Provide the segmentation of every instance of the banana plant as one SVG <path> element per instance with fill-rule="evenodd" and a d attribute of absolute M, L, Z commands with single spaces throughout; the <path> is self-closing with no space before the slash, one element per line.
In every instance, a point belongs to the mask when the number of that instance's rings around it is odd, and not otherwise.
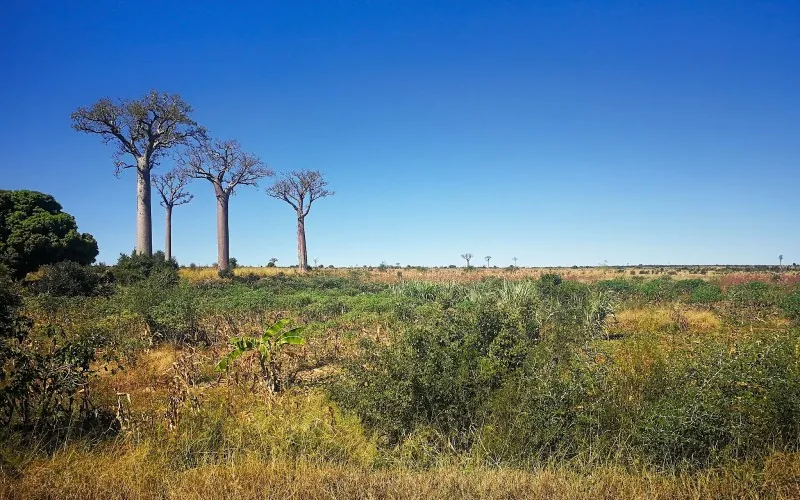
<path fill-rule="evenodd" d="M 287 319 L 282 319 L 270 326 L 265 326 L 263 336 L 249 336 L 235 337 L 230 340 L 233 349 L 219 361 L 215 368 L 219 371 L 227 371 L 234 361 L 246 353 L 252 351 L 257 351 L 262 378 L 271 392 L 278 392 L 281 387 L 278 360 L 279 355 L 285 345 L 305 345 L 305 339 L 302 334 L 304 328 L 298 327 L 284 330 L 291 321 Z"/>

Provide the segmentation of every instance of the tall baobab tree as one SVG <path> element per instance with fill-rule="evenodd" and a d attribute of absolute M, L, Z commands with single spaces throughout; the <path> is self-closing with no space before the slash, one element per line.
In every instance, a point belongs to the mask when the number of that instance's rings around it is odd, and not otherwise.
<path fill-rule="evenodd" d="M 190 178 L 178 171 L 173 170 L 163 175 L 153 175 L 152 180 L 160 196 L 160 205 L 165 208 L 166 213 L 165 228 L 165 256 L 168 261 L 172 258 L 171 249 L 171 224 L 173 207 L 188 203 L 193 199 L 193 195 L 184 190 L 190 181 Z"/>
<path fill-rule="evenodd" d="M 177 158 L 183 175 L 193 178 L 207 180 L 212 184 L 217 202 L 217 244 L 218 256 L 217 261 L 219 271 L 227 271 L 230 265 L 229 238 L 229 199 L 238 186 L 256 186 L 259 179 L 275 175 L 273 171 L 255 155 L 243 151 L 239 143 L 234 140 L 221 141 L 203 138 L 188 148 Z"/>
<path fill-rule="evenodd" d="M 489 268 L 490 264 L 491 256 L 487 256 L 483 259 L 486 260 L 486 267 Z"/>
<path fill-rule="evenodd" d="M 303 273 L 308 270 L 307 248 L 305 230 L 305 218 L 308 214 L 314 201 L 318 199 L 334 195 L 335 193 L 327 189 L 327 182 L 319 171 L 313 170 L 290 171 L 284 175 L 265 191 L 271 197 L 285 201 L 295 210 L 297 217 L 297 228 L 298 270 Z"/>
<path fill-rule="evenodd" d="M 461 256 L 466 262 L 466 267 L 470 267 L 470 261 L 473 257 L 473 254 L 469 253 L 464 253 L 466 254 L 461 254 Z"/>
<path fill-rule="evenodd" d="M 152 256 L 151 171 L 165 153 L 176 145 L 185 144 L 189 138 L 204 136 L 205 130 L 189 117 L 193 109 L 179 95 L 162 93 L 153 90 L 138 100 L 119 99 L 115 102 L 107 98 L 101 99 L 89 107 L 81 107 L 71 114 L 72 126 L 77 131 L 100 135 L 105 143 L 113 143 L 118 147 L 113 156 L 118 177 L 124 169 L 135 169 L 137 173 L 137 202 L 136 251 L 140 254 Z M 125 158 L 133 158 L 132 164 Z"/>

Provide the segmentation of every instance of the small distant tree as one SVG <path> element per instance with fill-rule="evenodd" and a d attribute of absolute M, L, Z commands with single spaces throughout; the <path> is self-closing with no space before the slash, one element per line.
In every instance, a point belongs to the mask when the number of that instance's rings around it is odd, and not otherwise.
<path fill-rule="evenodd" d="M 779 260 L 779 271 L 782 272 L 782 264 L 783 256 L 782 254 L 778 256 Z"/>
<path fill-rule="evenodd" d="M 193 110 L 178 94 L 161 93 L 152 89 L 148 94 L 137 100 L 120 99 L 115 102 L 107 98 L 101 99 L 91 106 L 78 108 L 71 116 L 73 128 L 78 131 L 100 135 L 104 143 L 113 143 L 118 147 L 113 156 L 117 177 L 125 169 L 134 168 L 137 173 L 137 222 L 136 251 L 140 254 L 152 256 L 151 171 L 167 151 L 178 145 L 185 144 L 189 138 L 204 136 L 205 132 L 190 116 Z M 125 157 L 133 158 L 133 163 L 126 162 Z"/>
<path fill-rule="evenodd" d="M 181 171 L 171 171 L 161 176 L 157 175 L 153 176 L 153 183 L 160 196 L 160 205 L 165 208 L 166 213 L 165 228 L 165 255 L 167 260 L 172 259 L 171 248 L 171 223 L 173 207 L 188 203 L 193 199 L 193 195 L 184 190 L 190 181 L 189 177 L 185 175 L 181 175 Z"/>
<path fill-rule="evenodd" d="M 318 199 L 334 195 L 335 193 L 327 189 L 327 182 L 319 171 L 301 170 L 283 174 L 282 178 L 269 187 L 265 192 L 271 197 L 285 201 L 295 210 L 297 218 L 298 260 L 298 271 L 303 272 L 308 271 L 308 264 L 305 228 L 305 219 L 309 212 L 314 201 Z"/>
<path fill-rule="evenodd" d="M 275 175 L 273 171 L 266 166 L 257 156 L 243 151 L 239 143 L 234 140 L 221 141 L 203 139 L 196 142 L 177 158 L 184 176 L 207 180 L 212 184 L 217 202 L 217 230 L 218 270 L 223 273 L 229 269 L 229 198 L 239 186 L 256 186 L 259 179 Z"/>
<path fill-rule="evenodd" d="M 490 266 L 490 261 L 492 257 L 491 256 L 487 256 L 484 258 L 486 261 L 486 267 L 489 268 Z"/>
<path fill-rule="evenodd" d="M 461 254 L 462 260 L 463 258 L 466 262 L 466 267 L 470 267 L 470 261 L 473 257 L 473 254 L 469 253 L 464 253 L 466 254 Z"/>
<path fill-rule="evenodd" d="M 514 263 L 514 268 L 517 268 L 517 263 L 518 259 L 517 257 L 513 257 L 512 259 Z"/>
<path fill-rule="evenodd" d="M 278 260 L 277 258 L 273 257 L 274 258 L 270 258 L 268 263 L 267 267 L 275 267 Z"/>

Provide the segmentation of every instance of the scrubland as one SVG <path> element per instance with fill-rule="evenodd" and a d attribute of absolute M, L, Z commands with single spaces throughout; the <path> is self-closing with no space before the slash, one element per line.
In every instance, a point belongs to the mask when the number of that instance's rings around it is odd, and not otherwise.
<path fill-rule="evenodd" d="M 798 497 L 800 486 L 800 294 L 795 275 L 708 270 L 702 275 L 618 272 L 604 268 L 547 270 L 443 269 L 316 270 L 305 275 L 278 268 L 237 269 L 234 279 L 220 279 L 204 269 L 144 269 L 137 273 L 117 273 L 113 282 L 77 293 L 46 272 L 6 301 L 6 349 L 22 353 L 5 367 L 0 496 L 7 498 L 714 498 Z M 263 370 L 258 350 L 248 350 L 222 371 L 216 365 L 232 349 L 231 338 L 257 337 L 281 318 L 301 327 L 304 343 L 272 347 L 274 373 Z M 280 378 L 280 384 L 268 384 L 264 377 Z"/>

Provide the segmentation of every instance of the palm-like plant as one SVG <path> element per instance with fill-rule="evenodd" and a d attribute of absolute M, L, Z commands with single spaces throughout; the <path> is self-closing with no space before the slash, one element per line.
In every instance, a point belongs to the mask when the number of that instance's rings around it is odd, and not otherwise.
<path fill-rule="evenodd" d="M 252 351 L 257 352 L 262 380 L 271 392 L 278 392 L 281 388 L 281 382 L 278 358 L 283 348 L 287 345 L 303 345 L 306 341 L 302 335 L 303 327 L 298 327 L 284 330 L 291 320 L 283 319 L 265 328 L 263 335 L 254 337 L 250 336 L 234 337 L 229 342 L 234 348 L 217 363 L 216 369 L 220 371 L 227 371 L 233 362 L 246 353 Z"/>
<path fill-rule="evenodd" d="M 779 271 L 782 271 L 782 266 L 783 254 L 779 255 Z"/>

